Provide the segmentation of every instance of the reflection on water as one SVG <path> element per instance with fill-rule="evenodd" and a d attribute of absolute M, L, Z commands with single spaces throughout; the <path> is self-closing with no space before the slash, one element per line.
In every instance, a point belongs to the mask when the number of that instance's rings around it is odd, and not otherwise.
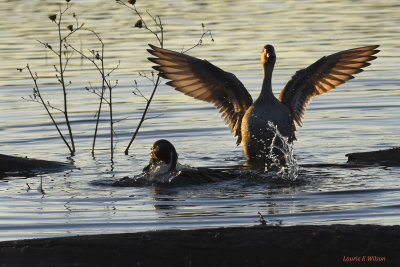
<path fill-rule="evenodd" d="M 277 60 L 272 83 L 275 93 L 279 93 L 293 73 L 325 55 L 358 46 L 380 44 L 381 53 L 368 69 L 353 80 L 325 95 L 315 98 L 307 109 L 303 128 L 298 129 L 294 152 L 300 166 L 298 178 L 303 183 L 291 185 L 253 179 L 245 172 L 244 178 L 205 184 L 172 188 L 146 187 L 117 187 L 94 185 L 92 181 L 121 179 L 139 174 L 148 161 L 151 144 L 161 138 L 170 140 L 179 152 L 180 163 L 196 167 L 227 167 L 245 163 L 242 148 L 235 146 L 235 139 L 212 105 L 194 100 L 164 85 L 158 88 L 148 116 L 154 118 L 145 121 L 128 157 L 123 152 L 140 118 L 146 100 L 132 94 L 135 79 L 147 97 L 153 88 L 151 82 L 137 75 L 138 71 L 149 71 L 152 65 L 147 59 L 147 43 L 157 43 L 148 33 L 132 26 L 137 19 L 131 12 L 112 1 L 86 1 L 75 2 L 72 8 L 85 25 L 96 30 L 103 37 L 107 68 L 112 68 L 121 60 L 120 66 L 110 78 L 119 82 L 113 93 L 117 146 L 114 161 L 110 163 L 108 116 L 104 114 L 100 123 L 98 145 L 94 159 L 90 152 L 98 99 L 83 89 L 90 84 L 101 87 L 101 80 L 93 68 L 78 58 L 72 61 L 66 74 L 72 83 L 69 87 L 70 114 L 78 152 L 73 160 L 78 169 L 60 173 L 27 178 L 19 177 L 5 178 L 0 183 L 0 198 L 3 204 L 0 208 L 0 240 L 89 233 L 125 232 L 172 228 L 191 228 L 259 224 L 259 211 L 267 221 L 281 221 L 283 225 L 303 224 L 360 223 L 397 224 L 399 220 L 399 168 L 370 167 L 366 168 L 300 167 L 306 164 L 343 164 L 345 153 L 389 148 L 398 145 L 400 112 L 399 48 L 400 18 L 398 1 L 351 1 L 329 2 L 316 0 L 275 2 L 267 1 L 165 1 L 139 2 L 137 7 L 161 15 L 165 28 L 165 47 L 179 51 L 195 44 L 202 33 L 201 22 L 212 31 L 215 43 L 205 40 L 203 45 L 190 51 L 191 55 L 206 59 L 227 71 L 234 72 L 256 99 L 261 87 L 262 76 L 259 60 L 261 49 L 267 43 L 275 45 Z M 0 153 L 27 156 L 66 162 L 67 152 L 41 106 L 21 99 L 31 94 L 33 85 L 26 72 L 16 71 L 28 63 L 38 74 L 42 93 L 56 105 L 62 105 L 58 83 L 54 76 L 55 58 L 35 40 L 54 44 L 57 31 L 48 16 L 58 11 L 59 0 L 34 1 L 4 1 L 0 7 L 2 36 L 0 49 Z M 70 41 L 83 49 L 100 49 L 95 39 L 83 32 Z M 42 180 L 43 191 L 37 190 Z"/>

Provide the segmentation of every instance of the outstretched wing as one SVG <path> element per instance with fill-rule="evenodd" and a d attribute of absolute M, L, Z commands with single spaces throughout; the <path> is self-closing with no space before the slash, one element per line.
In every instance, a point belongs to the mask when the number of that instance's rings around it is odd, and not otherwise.
<path fill-rule="evenodd" d="M 292 77 L 280 94 L 279 99 L 284 104 L 289 107 L 298 125 L 301 126 L 305 111 L 307 106 L 313 97 L 319 95 L 323 94 L 355 77 L 351 75 L 362 72 L 364 67 L 371 65 L 367 62 L 376 59 L 373 55 L 379 52 L 378 45 L 374 45 L 347 50 L 323 57 L 308 67 L 298 71 Z"/>
<path fill-rule="evenodd" d="M 152 48 L 147 51 L 156 58 L 149 58 L 150 61 L 159 65 L 152 68 L 160 72 L 161 77 L 172 80 L 165 84 L 175 87 L 175 89 L 197 99 L 213 103 L 220 111 L 231 129 L 237 137 L 237 144 L 241 143 L 241 123 L 244 113 L 253 102 L 252 98 L 242 83 L 232 73 L 226 72 L 205 60 L 202 60 L 188 55 L 149 45 Z"/>

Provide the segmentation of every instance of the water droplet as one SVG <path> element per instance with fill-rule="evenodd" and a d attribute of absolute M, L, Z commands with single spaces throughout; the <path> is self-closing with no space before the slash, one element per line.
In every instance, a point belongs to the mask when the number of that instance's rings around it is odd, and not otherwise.
<path fill-rule="evenodd" d="M 294 156 L 293 143 L 288 142 L 288 138 L 283 136 L 279 131 L 276 125 L 272 122 L 268 122 L 268 129 L 274 133 L 267 157 L 270 162 L 273 161 L 269 165 L 265 167 L 265 171 L 274 171 L 278 177 L 284 179 L 293 180 L 297 179 L 298 175 L 298 166 L 297 161 Z M 274 151 L 279 150 L 284 156 L 278 157 Z M 282 161 L 286 163 L 282 166 Z M 279 146 L 277 144 L 278 142 Z"/>

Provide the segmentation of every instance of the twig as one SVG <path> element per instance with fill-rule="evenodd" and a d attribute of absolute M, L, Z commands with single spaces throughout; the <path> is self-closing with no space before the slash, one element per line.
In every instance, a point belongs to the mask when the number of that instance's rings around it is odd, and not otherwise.
<path fill-rule="evenodd" d="M 80 23 L 74 12 L 73 17 L 75 20 L 75 25 L 68 25 L 66 28 L 70 31 L 67 33 L 63 33 L 62 27 L 64 22 L 63 17 L 70 8 L 71 6 L 70 1 L 68 0 L 67 1 L 65 8 L 59 7 L 59 10 L 57 14 L 50 15 L 49 18 L 52 22 L 56 24 L 58 34 L 58 47 L 54 49 L 51 44 L 36 40 L 47 49 L 51 51 L 58 59 L 58 63 L 54 67 L 56 74 L 55 76 L 61 87 L 63 96 L 63 109 L 52 106 L 49 101 L 46 102 L 41 96 L 37 82 L 38 76 L 33 74 L 28 64 L 27 68 L 35 85 L 33 97 L 30 95 L 30 99 L 24 98 L 22 99 L 39 103 L 43 105 L 62 139 L 67 146 L 72 157 L 75 153 L 75 145 L 68 110 L 67 88 L 71 83 L 72 81 L 66 82 L 66 78 L 65 73 L 69 65 L 69 63 L 74 54 L 74 51 L 71 52 L 68 48 L 67 42 L 68 38 L 78 31 L 82 29 L 85 23 Z M 60 130 L 49 109 L 57 110 L 63 114 L 68 131 L 70 142 L 68 142 Z M 46 57 L 47 59 L 47 52 Z"/>
<path fill-rule="evenodd" d="M 32 100 L 36 97 L 38 97 L 40 99 L 40 103 L 39 101 L 35 101 L 42 104 L 50 118 L 52 122 L 63 141 L 65 143 L 69 150 L 71 155 L 75 154 L 74 153 L 74 152 L 67 141 L 59 128 L 50 111 L 49 110 L 48 106 L 43 99 L 41 95 L 39 87 L 37 83 L 37 79 L 38 79 L 37 75 L 33 75 L 33 74 L 28 64 L 26 67 L 27 71 L 28 70 L 31 77 L 34 83 L 34 96 L 32 99 Z M 60 110 L 63 114 L 65 112 L 61 110 Z"/>
<path fill-rule="evenodd" d="M 266 225 L 266 222 L 264 218 L 260 212 L 258 212 L 259 218 L 259 222 L 260 220 L 261 225 Z"/>
<path fill-rule="evenodd" d="M 95 145 L 97 136 L 98 128 L 101 112 L 102 106 L 105 90 L 106 86 L 105 88 L 104 68 L 104 60 L 103 62 L 104 56 L 104 44 L 99 37 L 95 34 L 97 36 L 101 43 L 101 70 L 102 82 L 100 100 L 99 107 L 97 113 L 97 117 L 96 121 L 95 130 L 93 138 L 92 147 L 92 155 L 94 155 Z M 113 154 L 113 153 L 111 150 L 111 159 Z M 111 143 L 111 147 L 112 149 L 112 145 Z"/>
<path fill-rule="evenodd" d="M 148 100 L 148 98 L 146 98 L 138 87 L 137 81 L 135 80 L 134 79 L 135 87 L 134 85 L 134 90 L 132 92 L 134 95 L 139 96 L 146 100 L 147 102 Z"/>
<path fill-rule="evenodd" d="M 41 104 L 43 104 L 42 101 L 37 99 L 35 95 L 35 92 L 33 98 L 32 95 L 29 95 L 29 99 L 24 97 L 20 97 L 24 100 L 27 101 L 35 102 Z M 45 103 L 46 106 L 51 109 L 59 111 L 61 113 L 65 112 L 59 108 L 55 107 L 56 106 L 51 105 L 49 101 L 46 102 L 48 103 Z"/>
<path fill-rule="evenodd" d="M 155 30 L 154 30 L 147 26 L 146 22 L 141 14 L 135 5 L 135 1 L 130 2 L 133 6 L 126 5 L 128 4 L 122 1 L 118 0 L 116 2 L 134 11 L 139 18 L 135 25 L 135 27 L 141 28 L 145 29 L 155 36 L 157 40 L 161 47 L 165 46 L 164 45 L 164 29 L 162 24 L 161 17 L 157 15 L 153 16 L 147 9 L 146 12 L 155 24 Z M 149 107 L 160 82 L 160 77 L 158 73 L 157 77 L 155 82 L 154 76 L 155 77 L 154 73 L 152 71 L 152 79 L 151 79 L 145 75 L 143 76 L 152 81 L 154 86 L 151 94 L 148 99 L 144 96 L 138 88 L 135 80 L 136 89 L 139 93 L 146 101 L 146 105 L 138 125 L 137 126 L 128 145 L 125 150 L 125 154 L 127 155 L 129 151 L 130 147 L 135 139 L 139 131 L 141 126 L 145 120 Z"/>
<path fill-rule="evenodd" d="M 142 124 L 144 121 L 149 107 L 154 95 L 157 88 L 160 83 L 160 77 L 161 76 L 157 75 L 157 79 L 154 86 L 153 90 L 150 97 L 147 101 L 147 103 L 143 113 L 140 121 L 129 143 L 125 151 L 125 155 L 128 155 L 129 149 L 132 143 L 136 137 Z"/>
<path fill-rule="evenodd" d="M 205 30 L 205 26 L 203 22 L 202 25 L 203 32 L 198 41 L 197 44 L 196 44 L 190 48 L 185 50 L 182 49 L 182 53 L 185 53 L 203 44 L 203 40 L 206 35 L 209 35 L 211 39 L 212 42 L 214 42 L 214 37 L 213 39 L 212 32 L 209 30 Z"/>
<path fill-rule="evenodd" d="M 65 83 L 64 79 L 65 77 L 64 76 L 65 68 L 63 68 L 62 51 L 63 53 L 63 44 L 67 37 L 69 37 L 73 32 L 64 37 L 62 37 L 61 28 L 61 23 L 63 14 L 70 8 L 68 1 L 67 3 L 67 7 L 63 10 L 65 11 L 61 11 L 61 6 L 59 12 L 59 17 L 58 22 L 56 22 L 58 30 L 59 44 L 59 50 L 58 54 L 59 60 L 59 64 L 60 82 L 62 86 L 64 103 L 64 115 L 68 130 L 70 138 L 72 148 L 71 155 L 74 154 L 75 150 L 74 140 L 68 114 L 67 96 Z"/>
<path fill-rule="evenodd" d="M 105 71 L 104 62 L 105 44 L 97 33 L 93 30 L 85 29 L 95 35 L 101 45 L 101 52 L 90 51 L 91 56 L 87 55 L 70 44 L 67 45 L 74 51 L 81 55 L 85 59 L 89 61 L 93 64 L 100 74 L 102 79 L 102 88 L 99 94 L 96 90 L 90 91 L 100 97 L 100 101 L 98 111 L 96 112 L 97 116 L 95 130 L 93 138 L 92 147 L 92 156 L 94 153 L 97 136 L 99 122 L 103 101 L 107 103 L 109 107 L 110 123 L 110 147 L 111 159 L 113 158 L 114 150 L 114 136 L 115 132 L 113 128 L 113 117 L 112 94 L 112 90 L 117 84 L 113 86 L 106 78 L 110 76 L 115 70 L 119 68 L 120 60 L 117 65 L 117 66 L 113 68 L 107 73 Z M 109 92 L 109 98 L 108 100 L 103 96 L 107 88 Z M 95 61 L 100 59 L 100 65 Z M 90 90 L 87 88 L 88 92 Z"/>
<path fill-rule="evenodd" d="M 151 15 L 151 14 L 147 9 L 146 12 L 156 24 L 156 30 L 152 30 L 151 28 L 147 26 L 146 22 L 140 12 L 136 7 L 135 3 L 131 4 L 131 6 L 127 4 L 127 3 L 120 0 L 116 0 L 117 3 L 126 7 L 134 11 L 139 18 L 140 19 L 136 22 L 135 27 L 142 28 L 146 29 L 148 31 L 155 36 L 159 43 L 161 47 L 163 47 L 164 35 L 163 31 L 163 27 L 160 16 L 156 15 L 156 16 Z M 158 33 L 158 31 L 160 33 L 160 37 Z"/>

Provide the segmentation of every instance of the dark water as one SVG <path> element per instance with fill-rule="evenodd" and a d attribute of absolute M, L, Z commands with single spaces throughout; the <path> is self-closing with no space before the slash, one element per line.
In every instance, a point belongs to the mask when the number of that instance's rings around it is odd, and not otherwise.
<path fill-rule="evenodd" d="M 211 184 L 170 188 L 160 187 L 123 188 L 95 185 L 93 181 L 116 180 L 126 176 L 138 175 L 148 160 L 151 144 L 161 138 L 170 140 L 178 150 L 180 162 L 192 166 L 216 166 L 227 167 L 245 163 L 242 148 L 235 146 L 235 139 L 213 106 L 188 97 L 163 84 L 156 93 L 149 115 L 154 119 L 146 120 L 127 157 L 123 152 L 138 122 L 145 104 L 143 99 L 132 94 L 134 79 L 147 97 L 153 86 L 147 79 L 138 75 L 138 71 L 149 71 L 151 67 L 146 50 L 147 43 L 157 44 L 155 38 L 143 30 L 132 27 L 137 18 L 130 10 L 111 1 L 76 1 L 66 16 L 67 23 L 74 23 L 70 14 L 75 11 L 80 20 L 100 34 L 105 44 L 107 69 L 122 63 L 109 79 L 119 81 L 114 91 L 114 115 L 117 141 L 114 161 L 110 162 L 108 116 L 104 115 L 100 128 L 97 150 L 93 159 L 90 150 L 98 98 L 83 89 L 90 84 L 100 86 L 100 78 L 92 66 L 81 61 L 78 55 L 71 60 L 67 74 L 72 83 L 69 88 L 70 113 L 78 151 L 72 159 L 78 168 L 70 171 L 27 178 L 21 177 L 4 178 L 0 183 L 0 240 L 50 236 L 141 231 L 150 229 L 191 228 L 258 224 L 258 211 L 263 214 L 268 223 L 285 225 L 304 224 L 361 223 L 398 224 L 400 217 L 400 169 L 374 166 L 366 168 L 318 168 L 300 167 L 299 178 L 304 182 L 289 186 L 259 180 L 239 179 Z M 188 54 L 203 58 L 236 75 L 256 98 L 261 87 L 261 67 L 259 61 L 261 49 L 267 43 L 274 45 L 278 57 L 273 79 L 274 90 L 277 95 L 295 71 L 330 53 L 359 46 L 381 44 L 377 60 L 355 79 L 327 94 L 314 99 L 307 110 L 303 128 L 298 128 L 295 155 L 299 164 L 341 164 L 346 162 L 345 153 L 389 148 L 399 145 L 400 127 L 400 90 L 399 67 L 400 6 L 398 1 L 373 2 L 369 1 L 286 1 L 280 2 L 254 1 L 169 1 L 138 2 L 138 8 L 161 16 L 165 30 L 165 48 L 181 51 L 194 45 L 202 34 L 201 22 L 211 30 L 215 41 L 206 36 L 202 45 Z M 36 39 L 55 45 L 56 27 L 47 17 L 58 11 L 60 1 L 34 1 L 3 1 L 0 7 L 1 21 L 0 64 L 0 153 L 33 157 L 67 162 L 67 150 L 41 106 L 21 99 L 32 93 L 33 84 L 26 70 L 21 73 L 15 70 L 28 64 L 38 73 L 41 92 L 54 105 L 62 105 L 61 92 L 54 75 L 55 58 Z M 84 51 L 101 49 L 90 33 L 82 32 L 70 41 Z M 44 192 L 37 190 L 42 178 Z"/>

